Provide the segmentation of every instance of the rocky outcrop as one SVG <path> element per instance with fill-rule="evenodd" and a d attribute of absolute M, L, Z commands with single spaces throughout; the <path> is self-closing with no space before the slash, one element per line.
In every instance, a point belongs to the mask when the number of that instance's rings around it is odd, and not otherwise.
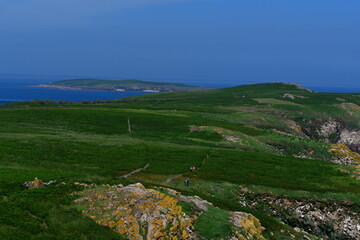
<path fill-rule="evenodd" d="M 226 140 L 231 142 L 240 143 L 241 143 L 241 139 L 237 136 L 236 135 L 233 131 L 227 129 L 219 128 L 214 128 L 213 131 L 214 131 L 220 135 Z M 200 129 L 207 129 L 207 127 L 205 126 L 201 126 Z"/>
<path fill-rule="evenodd" d="M 345 102 L 340 105 L 343 109 L 349 110 L 353 110 L 358 111 L 360 110 L 360 106 L 356 104 L 347 102 Z"/>
<path fill-rule="evenodd" d="M 356 152 L 360 153 L 360 131 L 358 130 L 350 130 L 346 128 L 344 124 L 339 121 L 333 119 L 329 119 L 328 121 L 323 123 L 317 131 L 319 136 L 323 137 L 326 140 L 333 143 L 341 143 L 345 144 L 351 149 Z"/>
<path fill-rule="evenodd" d="M 227 239 L 236 240 L 265 240 L 262 233 L 265 229 L 257 218 L 252 215 L 248 213 L 242 212 L 230 212 L 229 217 L 229 221 L 232 225 L 232 229 Z M 195 214 L 199 217 L 203 212 L 208 211 L 208 206 L 213 206 L 213 204 L 205 200 L 204 200 L 197 196 L 186 196 L 172 189 L 168 188 L 161 188 L 163 189 L 180 201 L 187 202 L 191 202 L 195 204 L 195 208 L 193 208 Z"/>
<path fill-rule="evenodd" d="M 359 165 L 360 163 L 360 154 L 351 150 L 347 145 L 343 144 L 332 144 L 330 147 L 329 151 L 337 155 L 337 158 L 333 161 L 336 163 L 347 165 Z"/>
<path fill-rule="evenodd" d="M 161 187 L 154 189 L 147 189 L 140 183 L 129 185 L 125 187 L 121 185 L 104 185 L 98 186 L 94 184 L 86 184 L 77 182 L 73 184 L 85 187 L 86 189 L 75 194 L 82 195 L 75 202 L 86 216 L 94 220 L 99 224 L 106 226 L 130 239 L 140 240 L 145 239 L 150 240 L 159 239 L 163 240 L 168 239 L 204 239 L 198 231 L 194 228 L 194 224 L 209 207 L 214 208 L 213 204 L 197 196 L 186 196 L 172 189 Z M 228 220 L 232 227 L 226 239 L 237 240 L 265 240 L 262 234 L 264 230 L 259 220 L 250 214 L 241 212 L 230 212 Z M 191 214 L 187 215 L 179 204 L 180 202 L 187 203 L 191 203 Z"/>
<path fill-rule="evenodd" d="M 292 120 L 288 120 L 284 122 L 286 123 L 286 125 L 290 128 L 296 131 L 297 132 L 302 133 L 302 129 L 301 126 L 294 121 Z"/>
<path fill-rule="evenodd" d="M 223 135 L 223 138 L 228 141 L 237 143 L 241 143 L 241 139 L 235 136 L 227 135 Z"/>
<path fill-rule="evenodd" d="M 23 184 L 26 187 L 30 189 L 35 188 L 40 188 L 51 184 L 56 182 L 56 180 L 51 180 L 47 182 L 44 182 L 40 179 L 36 178 L 32 181 L 28 181 Z"/>
<path fill-rule="evenodd" d="M 354 174 L 355 175 L 351 175 L 357 180 L 360 180 L 360 154 L 351 150 L 347 145 L 343 144 L 333 144 L 332 146 L 331 144 L 329 151 L 337 156 L 332 161 L 339 164 L 348 165 L 352 165 L 354 166 L 356 170 Z M 343 170 L 344 171 L 348 172 L 349 171 Z"/>
<path fill-rule="evenodd" d="M 343 127 L 342 123 L 333 119 L 329 119 L 329 120 L 323 123 L 317 131 L 319 136 L 323 137 L 327 139 L 332 138 L 334 138 L 340 135 L 341 130 L 342 132 Z"/>
<path fill-rule="evenodd" d="M 264 194 L 258 194 L 247 191 L 245 192 L 241 191 L 239 195 L 239 202 L 241 205 L 262 211 L 279 218 L 284 222 L 298 230 L 298 232 L 309 233 L 322 237 L 333 239 L 360 239 L 360 214 L 358 206 L 350 202 L 342 204 L 336 202 L 312 201 L 292 199 L 273 195 L 268 193 Z"/>
<path fill-rule="evenodd" d="M 309 92 L 311 93 L 315 93 L 315 91 L 308 89 L 303 86 L 299 84 L 293 83 L 283 83 L 281 84 L 287 85 L 294 86 L 298 89 L 300 90 L 304 90 Z"/>
<path fill-rule="evenodd" d="M 299 95 L 289 94 L 290 93 L 285 93 L 283 96 L 283 98 L 295 99 L 298 98 L 303 99 L 307 98 L 307 97 Z"/>
<path fill-rule="evenodd" d="M 76 200 L 76 203 L 86 207 L 83 213 L 93 219 L 99 224 L 106 226 L 121 234 L 125 235 L 129 239 L 146 239 L 150 240 L 155 239 L 194 239 L 194 231 L 193 224 L 196 220 L 196 216 L 188 216 L 182 211 L 182 207 L 178 204 L 178 200 L 153 189 L 146 189 L 142 184 L 138 183 L 124 187 L 114 186 L 102 188 L 89 189 L 84 192 L 85 196 Z"/>
<path fill-rule="evenodd" d="M 360 152 L 360 131 L 354 130 L 355 131 L 350 131 L 346 129 L 344 129 L 340 134 L 340 138 L 339 143 L 343 143 L 350 147 L 353 151 Z"/>
<path fill-rule="evenodd" d="M 232 229 L 234 235 L 229 239 L 252 240 L 265 240 L 264 236 L 263 238 L 262 232 L 266 229 L 265 228 L 261 226 L 260 221 L 252 215 L 248 213 L 240 212 L 232 212 L 229 217 L 230 222 L 236 227 Z"/>
<path fill-rule="evenodd" d="M 208 206 L 212 206 L 213 204 L 197 196 L 186 196 L 181 194 L 181 193 L 174 190 L 170 188 L 166 188 L 162 187 L 160 188 L 168 192 L 168 194 L 172 195 L 173 197 L 182 202 L 192 203 L 197 207 L 193 208 L 195 214 L 199 216 L 203 212 L 208 211 Z"/>

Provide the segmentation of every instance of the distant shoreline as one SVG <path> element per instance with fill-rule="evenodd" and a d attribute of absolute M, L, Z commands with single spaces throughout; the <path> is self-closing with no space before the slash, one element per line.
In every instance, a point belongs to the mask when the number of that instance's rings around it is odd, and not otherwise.
<path fill-rule="evenodd" d="M 135 92 L 154 93 L 158 93 L 163 91 L 149 90 L 132 90 L 126 89 L 122 90 L 110 89 L 99 89 L 80 87 L 72 87 L 57 85 L 39 84 L 41 85 L 34 85 L 28 86 L 26 87 L 39 88 L 48 88 L 60 90 L 65 90 L 84 91 L 92 91 L 111 92 Z M 172 92 L 170 91 L 165 91 L 168 92 Z"/>

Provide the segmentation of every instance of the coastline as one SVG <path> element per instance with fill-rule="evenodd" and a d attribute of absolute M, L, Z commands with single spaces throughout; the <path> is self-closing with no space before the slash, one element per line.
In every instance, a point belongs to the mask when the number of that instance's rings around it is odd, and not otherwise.
<path fill-rule="evenodd" d="M 97 89 L 93 88 L 79 87 L 70 87 L 59 85 L 55 85 L 42 84 L 38 85 L 34 85 L 28 86 L 25 87 L 40 88 L 48 88 L 60 90 L 65 90 L 84 91 L 92 91 L 111 92 L 132 92 L 151 93 L 157 93 L 162 91 L 152 90 L 129 90 L 127 89 L 119 91 L 120 90 L 112 89 L 103 89 L 99 88 Z M 163 91 L 166 92 L 172 92 L 170 91 Z"/>

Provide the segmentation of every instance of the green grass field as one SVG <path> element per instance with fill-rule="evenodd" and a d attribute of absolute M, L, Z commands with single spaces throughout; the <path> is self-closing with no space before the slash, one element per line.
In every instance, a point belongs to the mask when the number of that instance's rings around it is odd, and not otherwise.
<path fill-rule="evenodd" d="M 328 161 L 333 156 L 327 150 L 328 144 L 315 139 L 310 139 L 290 128 L 284 120 L 291 119 L 301 124 L 304 119 L 324 119 L 338 116 L 351 126 L 355 126 L 357 117 L 353 115 L 345 116 L 346 111 L 338 107 L 336 98 L 341 98 L 360 105 L 360 98 L 355 94 L 318 94 L 299 89 L 291 85 L 270 84 L 269 86 L 251 85 L 225 89 L 194 92 L 179 92 L 144 95 L 105 103 L 77 104 L 63 104 L 53 103 L 46 105 L 33 102 L 10 104 L 0 108 L 0 239 L 76 239 L 118 239 L 122 237 L 84 217 L 74 207 L 71 193 L 80 189 L 73 182 L 124 184 L 140 181 L 148 186 L 158 186 L 172 176 L 183 175 L 171 183 L 172 187 L 188 194 L 198 195 L 212 202 L 223 209 L 247 211 L 258 217 L 266 229 L 265 236 L 270 239 L 288 239 L 289 235 L 280 231 L 290 227 L 280 224 L 278 219 L 240 206 L 236 201 L 237 186 L 242 185 L 250 186 L 261 191 L 277 192 L 297 197 L 323 195 L 329 200 L 337 200 L 347 196 L 357 204 L 360 193 L 360 182 L 351 177 L 351 173 L 340 171 L 343 167 Z M 211 228 L 208 237 L 223 237 L 229 226 L 216 224 L 228 216 L 226 211 L 212 209 L 215 217 L 205 215 L 198 223 L 199 229 L 207 229 L 212 219 L 218 228 Z M 36 177 L 45 181 L 54 180 L 68 184 L 28 190 L 22 184 Z M 242 142 L 229 142 L 213 129 L 217 128 L 240 139 Z M 147 164 L 149 168 L 127 179 L 119 177 Z M 283 99 L 282 95 L 287 92 L 308 97 L 303 99 Z M 182 177 L 190 177 L 194 186 L 186 189 L 182 186 Z M 298 153 L 305 153 L 314 151 L 312 159 L 292 157 Z M 258 102 L 254 98 L 273 99 L 279 100 L 264 103 Z M 189 166 L 198 166 L 199 170 L 193 174 L 188 173 Z M 192 126 L 204 126 L 206 130 L 191 131 Z M 289 135 L 282 135 L 275 131 L 286 131 Z M 209 195 L 215 185 L 219 189 Z M 131 126 L 131 135 L 128 130 L 128 119 Z"/>

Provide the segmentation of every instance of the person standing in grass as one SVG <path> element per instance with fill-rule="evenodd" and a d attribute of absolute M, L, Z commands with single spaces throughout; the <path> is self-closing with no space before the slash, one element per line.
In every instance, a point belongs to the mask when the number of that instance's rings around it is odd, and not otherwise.
<path fill-rule="evenodd" d="M 190 180 L 188 178 L 184 181 L 184 184 L 187 188 L 189 186 Z"/>

